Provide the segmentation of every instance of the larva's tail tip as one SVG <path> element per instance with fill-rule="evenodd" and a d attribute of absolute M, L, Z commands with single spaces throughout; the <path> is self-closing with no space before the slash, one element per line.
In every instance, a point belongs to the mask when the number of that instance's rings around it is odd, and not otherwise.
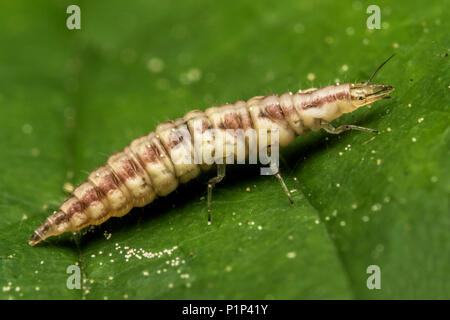
<path fill-rule="evenodd" d="M 31 236 L 28 242 L 28 243 L 30 246 L 34 246 L 40 242 L 42 240 L 40 236 L 35 232 L 31 235 Z"/>

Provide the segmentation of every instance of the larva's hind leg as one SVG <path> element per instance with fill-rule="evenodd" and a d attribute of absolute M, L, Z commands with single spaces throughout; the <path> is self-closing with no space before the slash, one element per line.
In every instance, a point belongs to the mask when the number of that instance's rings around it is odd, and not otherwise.
<path fill-rule="evenodd" d="M 276 172 L 274 175 L 277 179 L 281 185 L 291 204 L 293 204 L 293 200 L 289 191 L 281 175 L 279 170 L 279 166 L 274 164 L 275 163 L 271 163 L 270 167 L 272 171 L 272 172 Z"/>
<path fill-rule="evenodd" d="M 213 178 L 212 178 L 208 181 L 207 192 L 207 203 L 208 209 L 207 207 L 208 215 L 208 224 L 211 224 L 211 208 L 212 194 L 212 190 L 216 184 L 220 182 L 225 176 L 226 168 L 226 164 L 218 164 L 217 167 L 217 176 Z"/>
<path fill-rule="evenodd" d="M 281 185 L 291 204 L 293 204 L 293 200 L 289 191 L 284 181 L 284 180 L 281 175 L 279 171 L 278 173 L 275 174 L 276 179 L 277 178 Z"/>
<path fill-rule="evenodd" d="M 379 134 L 379 131 L 374 129 L 368 128 L 352 125 L 342 125 L 338 127 L 333 127 L 330 123 L 322 121 L 321 124 L 322 128 L 327 132 L 331 134 L 339 134 L 345 131 L 351 130 L 355 130 L 368 132 L 375 133 Z"/>

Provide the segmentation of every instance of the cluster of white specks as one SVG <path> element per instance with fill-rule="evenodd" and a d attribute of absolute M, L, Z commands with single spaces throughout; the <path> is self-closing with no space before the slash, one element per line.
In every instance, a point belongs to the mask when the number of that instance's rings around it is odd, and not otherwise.
<path fill-rule="evenodd" d="M 108 240 L 111 238 L 112 234 L 113 233 L 109 233 L 106 231 L 105 230 L 103 234 L 107 241 Z"/>
<path fill-rule="evenodd" d="M 376 203 L 371 206 L 371 210 L 375 212 L 378 211 L 380 211 L 382 207 L 383 206 L 379 203 Z"/>
<path fill-rule="evenodd" d="M 186 73 L 182 73 L 179 78 L 180 82 L 185 85 L 188 85 L 192 83 L 197 82 L 201 79 L 202 75 L 202 73 L 200 69 L 196 68 L 190 68 Z"/>
<path fill-rule="evenodd" d="M 161 59 L 157 57 L 152 57 L 154 58 L 149 59 L 147 63 L 147 68 L 150 72 L 157 73 L 161 72 L 164 68 L 164 61 Z"/>
<path fill-rule="evenodd" d="M 309 81 L 313 81 L 315 78 L 315 74 L 313 73 L 309 73 L 307 74 L 307 78 Z"/>
<path fill-rule="evenodd" d="M 351 151 L 351 145 L 349 144 L 343 149 L 346 151 Z"/>
<path fill-rule="evenodd" d="M 424 120 L 424 118 L 422 117 L 418 119 L 418 123 L 422 123 Z"/>
<path fill-rule="evenodd" d="M 248 225 L 251 226 L 253 226 L 255 224 L 254 221 L 248 221 Z"/>
<path fill-rule="evenodd" d="M 180 274 L 180 278 L 183 279 L 189 279 L 190 278 L 190 274 L 186 273 L 184 274 Z"/>
<path fill-rule="evenodd" d="M 140 260 L 143 258 L 149 259 L 160 258 L 164 256 L 164 255 L 168 255 L 170 256 L 173 252 L 175 250 L 179 247 L 175 246 L 170 249 L 166 249 L 156 252 L 147 251 L 141 248 L 137 249 L 128 247 L 129 246 L 124 246 L 123 248 L 125 251 L 124 258 L 125 256 L 125 261 L 127 262 L 133 257 Z M 117 242 L 115 245 L 115 250 L 119 251 L 120 255 L 124 252 L 121 247 Z"/>
<path fill-rule="evenodd" d="M 294 259 L 296 256 L 296 252 L 292 251 L 290 253 L 289 251 L 286 255 L 287 258 L 290 259 Z"/>
<path fill-rule="evenodd" d="M 185 264 L 185 259 L 181 260 L 180 257 L 176 257 L 176 258 L 169 260 L 166 261 L 166 264 L 170 264 L 170 266 L 175 267 L 179 266 L 181 264 Z"/>

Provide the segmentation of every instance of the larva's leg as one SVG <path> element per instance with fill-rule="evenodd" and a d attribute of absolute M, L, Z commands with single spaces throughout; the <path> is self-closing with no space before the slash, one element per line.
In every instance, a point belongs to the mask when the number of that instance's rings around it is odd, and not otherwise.
<path fill-rule="evenodd" d="M 277 178 L 281 185 L 289 200 L 291 204 L 293 204 L 293 200 L 289 191 L 279 171 L 275 174 L 276 179 Z"/>
<path fill-rule="evenodd" d="M 211 224 L 211 209 L 212 191 L 213 187 L 214 188 L 215 184 L 219 183 L 225 176 L 226 168 L 226 164 L 218 164 L 217 167 L 217 176 L 213 178 L 211 178 L 208 182 L 207 192 L 208 220 L 208 224 Z"/>
<path fill-rule="evenodd" d="M 368 132 L 375 133 L 379 134 L 379 131 L 374 129 L 368 128 L 352 125 L 342 125 L 338 127 L 333 127 L 330 123 L 324 122 L 322 120 L 322 128 L 327 132 L 331 134 L 339 134 L 345 131 L 351 130 L 355 130 Z"/>

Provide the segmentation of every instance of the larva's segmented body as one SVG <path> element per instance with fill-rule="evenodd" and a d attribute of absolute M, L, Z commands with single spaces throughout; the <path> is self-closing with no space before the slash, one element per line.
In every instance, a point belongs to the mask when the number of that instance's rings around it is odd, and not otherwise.
<path fill-rule="evenodd" d="M 134 207 L 142 207 L 160 197 L 164 197 L 176 189 L 181 183 L 185 183 L 199 176 L 201 172 L 209 170 L 212 166 L 202 159 L 201 163 L 177 163 L 176 158 L 184 156 L 193 158 L 201 149 L 214 148 L 214 143 L 208 142 L 193 147 L 192 141 L 182 141 L 183 132 L 189 132 L 192 138 L 198 128 L 194 126 L 195 121 L 201 121 L 200 131 L 213 128 L 219 130 L 236 129 L 260 129 L 279 130 L 279 146 L 286 146 L 297 137 L 322 128 L 334 134 L 347 129 L 365 129 L 353 126 L 342 127 L 335 129 L 328 123 L 343 114 L 351 112 L 360 107 L 388 96 L 393 89 L 386 85 L 371 85 L 366 82 L 355 84 L 345 84 L 291 93 L 255 97 L 248 100 L 210 108 L 204 112 L 197 110 L 188 112 L 183 118 L 165 122 L 157 126 L 156 131 L 136 139 L 122 151 L 110 156 L 105 165 L 94 170 L 85 181 L 74 190 L 72 196 L 63 203 L 58 210 L 48 217 L 44 222 L 33 234 L 29 241 L 31 246 L 49 237 L 69 231 L 75 231 L 90 225 L 99 225 L 111 217 L 119 217 L 126 214 Z M 182 147 L 173 152 L 175 147 L 180 143 L 191 148 Z"/>

